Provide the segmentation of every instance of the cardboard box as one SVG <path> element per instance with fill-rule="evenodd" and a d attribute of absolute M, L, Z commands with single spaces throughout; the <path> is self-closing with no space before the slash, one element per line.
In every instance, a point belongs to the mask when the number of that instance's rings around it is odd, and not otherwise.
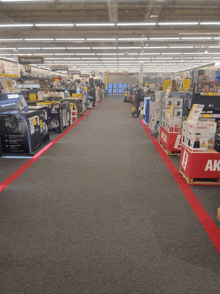
<path fill-rule="evenodd" d="M 183 108 L 183 98 L 174 98 L 174 108 Z"/>
<path fill-rule="evenodd" d="M 169 109 L 162 109 L 162 119 L 166 119 L 168 115 L 169 111 Z"/>
<path fill-rule="evenodd" d="M 163 108 L 168 109 L 169 109 L 169 108 L 172 102 L 173 103 L 174 103 L 174 99 L 176 98 L 166 98 L 164 99 L 163 100 Z"/>
<path fill-rule="evenodd" d="M 183 110 L 184 109 L 174 109 L 173 113 L 173 117 L 176 118 L 182 118 Z"/>

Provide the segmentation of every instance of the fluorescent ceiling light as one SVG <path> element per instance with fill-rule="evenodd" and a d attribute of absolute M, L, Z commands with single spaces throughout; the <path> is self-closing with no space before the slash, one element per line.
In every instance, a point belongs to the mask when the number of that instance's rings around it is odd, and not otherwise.
<path fill-rule="evenodd" d="M 5 27 L 31 27 L 34 25 L 32 24 L 0 24 L 0 27 L 4 28 Z"/>
<path fill-rule="evenodd" d="M 145 41 L 149 39 L 147 38 L 119 38 L 116 40 L 121 41 Z"/>
<path fill-rule="evenodd" d="M 200 36 L 202 37 L 181 37 L 182 40 L 210 40 L 213 38 L 211 37 L 206 37 Z"/>
<path fill-rule="evenodd" d="M 146 46 L 142 48 L 149 49 L 162 49 L 169 48 L 167 46 L 163 46 L 159 47 L 161 46 L 153 47 L 149 47 Z"/>
<path fill-rule="evenodd" d="M 116 47 L 92 47 L 92 49 L 99 49 L 103 50 L 106 49 L 111 50 L 112 49 L 116 49 Z"/>
<path fill-rule="evenodd" d="M 62 60 L 62 58 L 47 58 L 47 57 L 44 59 L 49 60 Z"/>
<path fill-rule="evenodd" d="M 131 46 L 127 47 L 118 47 L 118 49 L 142 49 L 142 47 L 136 47 Z"/>
<path fill-rule="evenodd" d="M 71 41 L 69 42 L 74 41 L 85 41 L 85 38 L 55 38 L 56 41 Z"/>
<path fill-rule="evenodd" d="M 26 38 L 25 41 L 54 41 L 54 38 Z"/>
<path fill-rule="evenodd" d="M 85 50 L 89 49 L 88 50 L 92 48 L 90 47 L 67 47 L 67 49 L 74 49 Z"/>
<path fill-rule="evenodd" d="M 94 53 L 75 53 L 75 55 L 97 55 Z"/>
<path fill-rule="evenodd" d="M 139 57 L 138 56 L 137 60 L 142 60 L 151 59 L 149 58 L 141 57 L 143 58 Z"/>
<path fill-rule="evenodd" d="M 161 59 L 165 60 L 169 59 L 173 59 L 171 56 L 170 58 L 168 57 L 169 58 L 163 57 L 159 58 L 155 58 L 157 59 Z"/>
<path fill-rule="evenodd" d="M 7 56 L 11 56 L 13 54 L 4 54 L 0 53 L 0 56 L 4 56 L 2 55 Z"/>
<path fill-rule="evenodd" d="M 67 53 L 63 52 L 65 53 L 54 53 L 54 55 L 73 55 L 74 56 L 76 54 L 72 53 Z M 44 53 L 43 53 L 44 55 L 46 54 Z"/>
<path fill-rule="evenodd" d="M 41 50 L 41 48 L 39 47 L 32 47 L 26 48 L 28 47 L 22 48 L 20 47 L 16 49 L 21 50 L 33 50 L 31 49 L 37 50 Z"/>
<path fill-rule="evenodd" d="M 220 25 L 220 22 L 200 22 L 200 25 Z"/>
<path fill-rule="evenodd" d="M 35 24 L 35 26 L 40 27 L 51 26 L 55 26 L 55 27 L 59 26 L 63 26 L 68 27 L 66 26 L 70 27 L 75 25 L 73 24 L 69 24 L 65 23 L 61 24 L 57 23 L 58 24 Z"/>
<path fill-rule="evenodd" d="M 179 49 L 184 48 L 182 49 L 189 48 L 194 48 L 194 46 L 169 46 L 170 49 Z"/>
<path fill-rule="evenodd" d="M 160 53 L 163 55 L 180 55 L 184 53 L 179 52 L 181 53 L 171 52 L 167 53 L 169 52 L 165 53 Z"/>
<path fill-rule="evenodd" d="M 178 26 L 193 25 L 197 25 L 200 23 L 196 22 L 159 22 L 158 25 L 165 26 Z"/>
<path fill-rule="evenodd" d="M 5 51 L 10 50 L 15 50 L 17 48 L 0 48 L 0 50 L 7 50 Z"/>
<path fill-rule="evenodd" d="M 87 60 L 91 59 L 92 61 L 92 59 L 97 60 L 100 58 L 94 58 L 86 57 L 84 58 L 80 58 L 83 60 Z"/>
<path fill-rule="evenodd" d="M 99 59 L 110 60 L 117 60 L 117 56 L 116 58 L 101 58 Z"/>
<path fill-rule="evenodd" d="M 116 41 L 116 38 L 86 38 L 87 41 Z"/>
<path fill-rule="evenodd" d="M 207 46 L 210 48 L 220 48 L 220 44 L 219 46 Z"/>
<path fill-rule="evenodd" d="M 108 55 L 106 56 L 111 55 L 117 55 L 117 53 L 96 53 L 96 55 Z M 123 55 L 125 54 L 123 53 L 122 53 Z"/>
<path fill-rule="evenodd" d="M 42 47 L 42 49 L 47 49 L 45 50 L 50 49 L 55 50 L 53 49 L 57 50 L 61 49 L 59 50 L 63 49 L 61 50 L 66 49 L 66 47 Z"/>
<path fill-rule="evenodd" d="M 0 39 L 0 42 L 10 42 L 19 41 L 23 41 L 23 39 Z"/>
<path fill-rule="evenodd" d="M 203 52 L 186 52 L 182 54 L 187 55 L 192 55 L 196 54 L 197 55 L 202 55 L 206 53 Z"/>
<path fill-rule="evenodd" d="M 115 25 L 120 26 L 153 26 L 157 24 L 154 22 L 148 22 L 144 23 L 140 22 L 136 23 L 129 22 L 127 23 L 118 23 Z"/>
<path fill-rule="evenodd" d="M 160 53 L 157 52 L 156 53 L 140 53 L 140 55 L 160 55 Z M 161 54 L 162 54 L 162 53 Z"/>
<path fill-rule="evenodd" d="M 162 40 L 172 40 L 170 41 L 174 40 L 178 40 L 181 38 L 177 37 L 158 37 L 156 38 L 149 38 L 149 40 L 159 41 Z"/>
<path fill-rule="evenodd" d="M 105 26 L 115 26 L 115 24 L 113 23 L 77 23 L 74 25 L 83 27 L 94 26 L 102 26 L 100 27 Z"/>

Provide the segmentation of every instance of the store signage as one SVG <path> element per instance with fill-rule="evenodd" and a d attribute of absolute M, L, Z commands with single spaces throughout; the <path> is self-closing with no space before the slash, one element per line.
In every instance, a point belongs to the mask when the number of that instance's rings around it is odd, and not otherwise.
<path fill-rule="evenodd" d="M 12 99 L 19 98 L 19 94 L 8 94 L 7 97 L 8 99 Z"/>
<path fill-rule="evenodd" d="M 95 72 L 91 72 L 91 76 L 95 77 Z"/>
<path fill-rule="evenodd" d="M 68 67 L 64 66 L 51 66 L 51 70 L 54 71 L 68 71 Z"/>
<path fill-rule="evenodd" d="M 69 67 L 69 74 L 74 75 L 80 75 L 81 73 L 81 71 L 77 70 L 71 70 Z"/>
<path fill-rule="evenodd" d="M 199 116 L 200 116 L 202 111 L 204 107 L 204 105 L 197 104 L 193 104 L 193 106 L 187 119 L 188 124 L 189 123 L 196 124 L 198 122 Z"/>
<path fill-rule="evenodd" d="M 25 72 L 30 73 L 31 73 L 31 65 L 25 65 Z"/>
<path fill-rule="evenodd" d="M 179 149 L 180 150 L 181 149 L 182 135 L 178 134 L 175 142 L 174 149 Z"/>
<path fill-rule="evenodd" d="M 90 76 L 90 74 L 80 74 L 80 78 L 81 77 L 89 78 Z"/>
<path fill-rule="evenodd" d="M 185 171 L 187 166 L 188 160 L 188 158 L 189 156 L 186 150 L 185 149 L 183 155 L 181 165 L 182 166 Z"/>
<path fill-rule="evenodd" d="M 163 132 L 161 132 L 161 138 L 166 144 L 167 142 L 167 135 Z"/>
<path fill-rule="evenodd" d="M 44 56 L 18 56 L 18 63 L 23 65 L 34 64 L 44 64 L 45 62 Z"/>
<path fill-rule="evenodd" d="M 205 168 L 205 171 L 220 171 L 220 160 L 208 160 Z"/>

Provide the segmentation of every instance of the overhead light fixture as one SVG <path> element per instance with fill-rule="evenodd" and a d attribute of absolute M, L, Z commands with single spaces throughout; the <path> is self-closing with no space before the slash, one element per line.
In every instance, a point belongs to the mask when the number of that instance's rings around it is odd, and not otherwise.
<path fill-rule="evenodd" d="M 86 38 L 87 41 L 116 41 L 116 38 Z"/>
<path fill-rule="evenodd" d="M 213 38 L 211 37 L 206 37 L 200 36 L 202 37 L 181 37 L 181 40 L 210 40 Z"/>
<path fill-rule="evenodd" d="M 51 58 L 47 57 L 44 59 L 49 60 L 62 60 L 62 58 Z"/>
<path fill-rule="evenodd" d="M 160 53 L 163 55 L 181 55 L 184 53 L 179 52 L 181 53 L 171 52 L 168 52 L 164 53 Z"/>
<path fill-rule="evenodd" d="M 67 47 L 67 49 L 73 49 L 76 50 L 74 49 L 78 50 L 76 49 L 81 50 L 89 50 L 92 48 L 90 47 Z"/>
<path fill-rule="evenodd" d="M 159 17 L 159 15 L 151 15 L 150 18 L 155 18 Z"/>
<path fill-rule="evenodd" d="M 96 55 L 108 55 L 106 56 L 113 55 L 117 55 L 117 53 L 96 53 Z M 124 54 L 123 52 L 122 54 Z"/>
<path fill-rule="evenodd" d="M 23 39 L 0 39 L 0 42 L 10 42 L 23 41 Z"/>
<path fill-rule="evenodd" d="M 116 49 L 116 47 L 92 47 L 92 49 L 96 49 L 105 50 L 106 49 L 107 50 Z"/>
<path fill-rule="evenodd" d="M 163 46 L 151 47 L 146 46 L 142 48 L 149 49 L 164 49 L 169 48 L 167 46 Z"/>
<path fill-rule="evenodd" d="M 182 49 L 189 48 L 194 48 L 194 46 L 169 46 L 170 49 L 179 49 L 184 48 Z"/>
<path fill-rule="evenodd" d="M 142 47 L 138 47 L 131 46 L 127 47 L 118 47 L 118 49 L 142 49 Z"/>
<path fill-rule="evenodd" d="M 75 55 L 97 55 L 94 53 L 75 53 Z"/>
<path fill-rule="evenodd" d="M 83 60 L 97 60 L 101 58 L 94 58 L 86 57 L 88 58 L 84 57 L 86 58 L 80 58 Z"/>
<path fill-rule="evenodd" d="M 30 50 L 35 49 L 33 50 L 37 49 L 35 50 L 41 50 L 41 48 L 39 47 L 32 47 L 26 48 L 28 47 L 24 48 L 20 47 L 16 49 L 21 50 Z"/>
<path fill-rule="evenodd" d="M 82 26 L 80 27 L 96 26 L 102 26 L 100 27 L 105 26 L 112 26 L 110 27 L 115 26 L 115 23 L 76 23 L 75 26 L 80 26 L 78 27 Z"/>
<path fill-rule="evenodd" d="M 54 55 L 73 55 L 74 56 L 76 54 L 72 53 L 68 53 L 64 52 L 65 53 L 54 53 Z M 44 55 L 46 54 L 44 53 L 43 53 Z"/>
<path fill-rule="evenodd" d="M 31 27 L 34 25 L 32 24 L 0 24 L 0 27 L 4 28 L 11 27 Z"/>
<path fill-rule="evenodd" d="M 157 24 L 158 23 L 152 22 L 147 22 L 143 23 L 139 22 L 137 23 L 133 22 L 133 23 L 131 22 L 127 22 L 129 23 L 118 23 L 115 25 L 120 26 L 153 26 Z"/>
<path fill-rule="evenodd" d="M 73 24 L 64 23 L 62 24 L 63 23 L 59 24 L 60 23 L 55 24 L 51 24 L 47 23 L 49 24 L 35 24 L 36 27 L 42 27 L 49 26 L 53 27 L 54 25 L 54 27 L 61 26 L 70 27 L 75 25 Z"/>
<path fill-rule="evenodd" d="M 0 48 L 0 50 L 15 50 L 17 48 Z"/>
<path fill-rule="evenodd" d="M 4 56 L 2 55 L 7 56 L 11 56 L 13 54 L 4 54 L 0 53 L 0 56 Z"/>
<path fill-rule="evenodd" d="M 54 38 L 26 38 L 25 41 L 54 41 Z"/>
<path fill-rule="evenodd" d="M 117 60 L 117 56 L 116 58 L 106 58 L 104 57 L 99 59 L 110 60 Z"/>
<path fill-rule="evenodd" d="M 85 41 L 85 38 L 55 38 L 56 41 L 66 41 L 70 42 L 79 41 Z"/>
<path fill-rule="evenodd" d="M 158 25 L 165 26 L 185 26 L 196 25 L 200 24 L 197 22 L 159 22 Z"/>
<path fill-rule="evenodd" d="M 220 25 L 220 22 L 200 22 L 200 25 Z"/>
<path fill-rule="evenodd" d="M 147 38 L 119 38 L 116 40 L 121 41 L 145 41 L 149 39 Z"/>
<path fill-rule="evenodd" d="M 42 47 L 42 49 L 48 50 L 46 49 L 58 50 L 62 50 L 67 48 L 65 47 Z"/>
<path fill-rule="evenodd" d="M 159 41 L 166 40 L 171 40 L 169 41 L 176 40 L 180 40 L 180 38 L 178 37 L 157 37 L 155 38 L 149 38 L 149 40 Z"/>

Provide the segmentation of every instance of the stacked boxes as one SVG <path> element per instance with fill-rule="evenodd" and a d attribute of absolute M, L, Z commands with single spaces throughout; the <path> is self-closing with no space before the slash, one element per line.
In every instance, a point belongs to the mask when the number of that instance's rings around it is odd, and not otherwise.
<path fill-rule="evenodd" d="M 151 93 L 150 110 L 149 121 L 149 125 L 151 132 L 155 133 L 158 132 L 159 126 L 161 123 L 161 96 L 162 92 L 160 91 L 156 90 L 152 92 Z"/>
<path fill-rule="evenodd" d="M 73 121 L 77 120 L 77 109 L 74 103 L 70 103 L 71 114 L 72 120 Z"/>
<path fill-rule="evenodd" d="M 182 139 L 182 143 L 184 144 L 193 151 L 202 151 L 204 152 L 208 150 L 206 149 L 214 149 L 215 138 L 216 128 L 216 123 L 212 121 L 200 121 L 196 124 L 189 123 L 185 121 L 183 122 Z"/>
<path fill-rule="evenodd" d="M 183 107 L 183 98 L 176 98 L 172 97 L 170 98 L 165 98 L 163 101 L 162 106 L 163 104 L 162 115 L 162 125 L 167 131 L 172 132 L 180 132 L 182 127 L 182 123 Z M 174 106 L 174 108 L 172 114 L 170 118 L 168 118 L 169 110 L 169 109 L 172 103 Z"/>

